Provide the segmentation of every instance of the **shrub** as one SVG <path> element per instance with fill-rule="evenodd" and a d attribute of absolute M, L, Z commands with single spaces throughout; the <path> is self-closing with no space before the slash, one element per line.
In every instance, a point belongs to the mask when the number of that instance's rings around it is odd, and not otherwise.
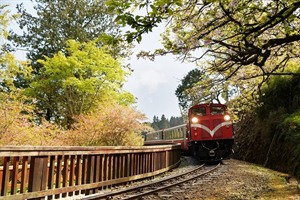
<path fill-rule="evenodd" d="M 42 145 L 63 145 L 63 141 L 61 140 L 62 132 L 58 127 L 46 121 L 41 124 L 37 125 L 34 121 L 33 109 L 31 107 L 20 102 L 11 99 L 8 94 L 6 100 L 1 101 L 0 110 L 0 122 L 1 120 L 0 129 L 0 145 L 31 145 L 35 146 Z"/>
<path fill-rule="evenodd" d="M 76 122 L 71 129 L 67 131 L 66 138 L 68 145 L 81 146 L 138 146 L 143 145 L 143 139 L 140 133 L 147 128 L 144 124 L 140 123 L 145 119 L 145 116 L 134 109 L 134 108 L 113 103 L 100 105 L 96 111 L 85 115 L 81 115 L 76 117 Z"/>

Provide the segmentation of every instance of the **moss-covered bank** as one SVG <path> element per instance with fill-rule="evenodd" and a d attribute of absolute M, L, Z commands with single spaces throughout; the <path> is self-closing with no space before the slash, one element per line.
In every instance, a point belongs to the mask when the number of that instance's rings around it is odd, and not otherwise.
<path fill-rule="evenodd" d="M 273 169 L 288 173 L 295 176 L 300 180 L 300 77 L 278 77 L 273 79 L 268 84 L 262 91 L 263 94 L 257 107 L 250 112 L 238 123 L 235 138 L 236 143 L 235 150 L 235 158 L 244 160 L 255 163 L 260 164 Z"/>

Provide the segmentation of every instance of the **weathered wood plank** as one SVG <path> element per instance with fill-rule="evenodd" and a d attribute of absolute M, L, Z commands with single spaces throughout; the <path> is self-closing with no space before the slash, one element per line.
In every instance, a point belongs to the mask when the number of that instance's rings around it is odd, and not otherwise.
<path fill-rule="evenodd" d="M 75 155 L 72 155 L 70 158 L 70 177 L 69 186 L 74 186 L 75 184 L 75 164 L 76 160 Z M 71 193 L 70 191 L 68 195 L 70 196 L 73 196 L 74 192 L 72 191 Z"/>
<path fill-rule="evenodd" d="M 63 157 L 62 155 L 58 155 L 57 158 L 56 176 L 55 181 L 55 188 L 61 188 L 61 184 L 62 170 L 62 161 Z M 55 199 L 59 199 L 60 198 L 60 194 L 56 194 L 55 197 Z"/>
<path fill-rule="evenodd" d="M 87 164 L 87 175 L 86 182 L 87 184 L 94 183 L 95 166 L 95 157 L 94 155 L 90 155 L 89 157 L 88 155 Z M 93 190 L 86 190 L 85 193 L 85 195 L 88 195 L 93 193 Z"/>
<path fill-rule="evenodd" d="M 20 193 L 25 193 L 26 191 L 26 187 L 29 185 L 27 184 L 28 178 L 28 156 L 24 156 L 22 160 L 22 169 L 21 169 L 22 171 L 21 178 Z"/>
<path fill-rule="evenodd" d="M 87 155 L 83 155 L 82 166 L 82 175 L 81 184 L 86 184 L 87 182 L 87 169 L 88 161 L 88 157 Z M 85 192 L 85 190 L 81 190 L 81 194 L 84 194 Z"/>
<path fill-rule="evenodd" d="M 11 185 L 11 193 L 12 195 L 17 193 L 17 189 L 18 175 L 19 158 L 20 157 L 14 157 L 13 164 L 12 176 Z"/>
<path fill-rule="evenodd" d="M 68 186 L 69 178 L 69 155 L 65 155 L 64 158 L 63 168 L 62 177 L 62 187 L 64 188 Z M 62 193 L 62 197 L 66 197 L 67 195 L 67 193 Z"/>
<path fill-rule="evenodd" d="M 45 190 L 47 185 L 47 176 L 46 171 L 47 173 L 48 156 L 40 156 L 36 157 L 32 157 L 30 163 L 30 171 L 28 192 L 32 192 Z"/>
<path fill-rule="evenodd" d="M 156 152 L 176 149 L 180 149 L 180 145 L 160 145 L 158 149 L 157 146 L 128 147 L 78 147 L 74 146 L 70 147 L 52 146 L 42 146 L 34 147 L 14 146 L 12 147 L 8 146 L 4 146 L 0 147 L 0 157 L 11 156 L 9 157 L 18 156 L 20 157 L 25 156 L 42 156 L 65 155 L 79 155 L 102 154 L 120 154 L 137 153 Z"/>
<path fill-rule="evenodd" d="M 96 183 L 99 182 L 100 182 L 101 166 L 101 156 L 99 155 L 98 154 L 95 158 L 95 176 L 94 178 Z M 99 190 L 97 187 L 94 191 L 94 193 L 98 193 L 99 191 Z"/>
<path fill-rule="evenodd" d="M 54 156 L 50 156 L 49 164 L 48 175 L 49 173 L 48 180 L 48 189 L 53 189 L 55 181 L 55 163 L 56 159 L 55 161 L 56 157 Z M 48 198 L 49 200 L 53 199 L 53 198 L 52 194 L 51 196 L 48 196 Z"/>
<path fill-rule="evenodd" d="M 1 196 L 6 196 L 7 194 L 8 187 L 9 183 L 9 179 L 10 175 L 9 166 L 10 157 L 4 157 L 3 170 L 2 183 L 1 192 Z"/>
<path fill-rule="evenodd" d="M 82 165 L 81 163 L 82 159 L 82 155 L 77 155 L 76 166 L 76 170 L 75 175 L 76 173 L 75 185 L 81 185 L 82 175 Z M 79 190 L 76 190 L 75 193 L 77 195 L 79 194 Z"/>

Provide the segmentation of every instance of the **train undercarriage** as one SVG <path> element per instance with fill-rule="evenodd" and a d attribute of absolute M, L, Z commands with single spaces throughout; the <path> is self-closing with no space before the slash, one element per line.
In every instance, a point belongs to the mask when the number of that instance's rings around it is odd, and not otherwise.
<path fill-rule="evenodd" d="M 219 140 L 199 141 L 190 141 L 188 145 L 189 145 L 189 151 L 190 155 L 197 157 L 201 160 L 219 160 L 228 159 L 229 157 L 232 153 L 233 139 L 228 139 L 226 140 Z"/>

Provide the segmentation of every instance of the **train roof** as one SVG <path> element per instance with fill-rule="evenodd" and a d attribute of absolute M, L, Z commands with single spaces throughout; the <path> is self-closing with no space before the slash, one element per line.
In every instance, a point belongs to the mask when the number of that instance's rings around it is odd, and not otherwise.
<path fill-rule="evenodd" d="M 200 107 L 215 106 L 221 106 L 228 107 L 224 104 L 216 103 L 204 103 L 200 104 L 197 104 L 189 108 L 190 109 Z"/>

